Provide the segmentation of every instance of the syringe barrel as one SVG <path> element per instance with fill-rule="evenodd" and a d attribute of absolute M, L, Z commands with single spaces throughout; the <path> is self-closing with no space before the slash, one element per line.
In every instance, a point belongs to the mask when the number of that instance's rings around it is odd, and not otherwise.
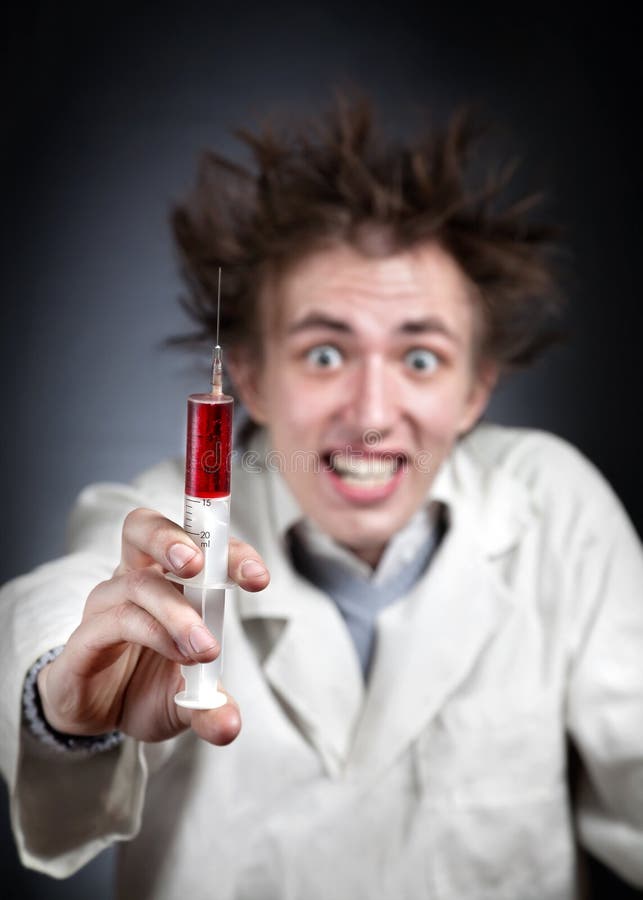
<path fill-rule="evenodd" d="M 180 579 L 184 584 L 211 588 L 224 586 L 228 580 L 228 557 L 230 506 L 230 497 L 208 498 L 193 497 L 186 495 L 184 499 L 184 529 L 204 554 L 204 562 L 201 571 L 189 579 Z"/>
<path fill-rule="evenodd" d="M 188 399 L 185 495 L 204 499 L 228 496 L 230 491 L 233 398 L 223 394 L 191 394 Z"/>
<path fill-rule="evenodd" d="M 187 583 L 209 587 L 220 586 L 227 581 L 227 564 L 229 533 L 230 475 L 233 399 L 227 395 L 193 394 L 188 397 L 184 527 L 203 552 L 205 559 L 202 571 Z"/>

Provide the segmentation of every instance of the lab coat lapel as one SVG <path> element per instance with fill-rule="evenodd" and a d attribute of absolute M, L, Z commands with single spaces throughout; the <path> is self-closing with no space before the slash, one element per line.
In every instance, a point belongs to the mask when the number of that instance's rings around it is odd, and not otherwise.
<path fill-rule="evenodd" d="M 474 668 L 484 648 L 507 614 L 511 600 L 496 576 L 481 546 L 472 523 L 464 512 L 455 518 L 425 577 L 418 583 L 409 597 L 385 609 L 378 619 L 376 651 L 363 713 L 356 730 L 354 745 L 346 768 L 362 772 L 382 770 L 412 741 L 439 711 L 447 699 Z"/>
<path fill-rule="evenodd" d="M 269 517 L 263 514 L 267 504 L 256 497 L 244 497 L 253 516 L 244 518 L 252 523 L 251 529 L 245 529 L 244 537 L 259 547 L 271 573 L 271 584 L 262 592 L 255 594 L 240 592 L 239 611 L 242 619 L 265 618 L 279 620 L 285 624 L 263 663 L 264 674 L 273 691 L 305 737 L 318 752 L 328 773 L 335 777 L 343 767 L 351 745 L 355 725 L 363 703 L 363 680 L 358 658 L 347 628 L 334 602 L 293 571 Z M 250 487 L 260 490 L 259 480 Z"/>
<path fill-rule="evenodd" d="M 264 665 L 264 672 L 273 690 L 294 714 L 301 729 L 320 755 L 329 774 L 336 776 L 344 766 L 352 741 L 354 728 L 363 702 L 362 677 L 357 656 L 344 623 L 332 602 L 324 596 L 308 590 L 308 586 L 300 585 L 300 600 L 306 607 L 306 614 L 293 616 Z"/>

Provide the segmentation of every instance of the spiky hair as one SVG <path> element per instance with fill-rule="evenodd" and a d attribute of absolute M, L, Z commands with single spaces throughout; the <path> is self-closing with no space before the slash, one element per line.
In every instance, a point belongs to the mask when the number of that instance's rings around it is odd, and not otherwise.
<path fill-rule="evenodd" d="M 237 136 L 250 148 L 253 160 L 249 169 L 210 150 L 202 155 L 195 186 L 185 200 L 174 207 L 171 220 L 187 291 L 182 301 L 200 327 L 188 340 L 211 341 L 215 329 L 218 266 L 225 270 L 221 320 L 227 344 L 261 353 L 258 303 L 266 278 L 316 249 L 345 242 L 367 255 L 386 255 L 436 241 L 453 256 L 476 290 L 483 325 L 480 351 L 507 371 L 530 364 L 560 333 L 557 324 L 562 300 L 557 263 L 560 228 L 533 220 L 533 211 L 543 197 L 533 193 L 507 203 L 504 196 L 516 165 L 482 165 L 477 149 L 490 128 L 474 107 L 458 107 L 446 124 L 411 142 L 403 143 L 381 136 L 369 101 L 339 98 L 325 116 L 294 130 L 237 131 Z"/>

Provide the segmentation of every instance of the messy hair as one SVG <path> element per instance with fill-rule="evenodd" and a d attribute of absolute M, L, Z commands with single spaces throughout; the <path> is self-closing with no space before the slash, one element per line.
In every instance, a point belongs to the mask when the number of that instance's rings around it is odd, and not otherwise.
<path fill-rule="evenodd" d="M 559 227 L 533 220 L 533 210 L 543 199 L 541 194 L 529 194 L 507 203 L 504 196 L 516 165 L 481 166 L 480 142 L 490 128 L 474 107 L 458 107 L 446 124 L 406 144 L 381 136 L 369 101 L 339 98 L 325 116 L 290 131 L 266 127 L 256 134 L 243 130 L 235 133 L 251 150 L 252 162 L 249 168 L 209 150 L 202 155 L 195 185 L 189 195 L 172 210 L 171 221 L 187 292 L 181 300 L 200 328 L 181 340 L 211 342 L 215 331 L 218 267 L 224 271 L 220 319 L 227 346 L 261 355 L 259 299 L 267 280 L 310 252 L 344 242 L 368 256 L 381 256 L 412 249 L 434 240 L 450 253 L 473 286 L 482 324 L 479 351 L 508 371 L 528 365 L 559 335 L 558 321 L 562 298 L 557 269 Z"/>

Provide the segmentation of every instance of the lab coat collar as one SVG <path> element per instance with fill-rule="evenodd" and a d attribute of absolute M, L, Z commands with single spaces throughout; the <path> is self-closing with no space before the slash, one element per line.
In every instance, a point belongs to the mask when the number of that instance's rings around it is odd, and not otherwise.
<path fill-rule="evenodd" d="M 433 485 L 430 497 L 447 505 L 449 529 L 426 574 L 407 597 L 385 609 L 378 618 L 376 652 L 366 690 L 351 637 L 333 601 L 294 572 L 270 510 L 272 494 L 265 477 L 249 475 L 236 488 L 235 505 L 240 515 L 241 534 L 261 551 L 273 577 L 270 586 L 258 594 L 240 592 L 239 611 L 242 619 L 273 618 L 287 623 L 263 663 L 266 678 L 307 739 L 315 747 L 331 777 L 352 772 L 379 771 L 414 739 L 476 664 L 485 645 L 507 617 L 512 601 L 494 570 L 493 560 L 515 546 L 534 518 L 529 494 L 517 480 L 492 467 L 486 470 L 472 442 L 464 440 L 444 464 Z"/>
<path fill-rule="evenodd" d="M 490 559 L 503 555 L 519 542 L 523 534 L 536 519 L 538 511 L 531 495 L 523 482 L 518 480 L 508 469 L 499 465 L 497 460 L 488 458 L 485 445 L 489 443 L 489 434 L 498 431 L 498 427 L 480 423 L 472 433 L 460 441 L 438 471 L 430 492 L 430 498 L 441 502 L 453 513 L 462 514 L 475 524 L 475 540 L 483 555 Z"/>

